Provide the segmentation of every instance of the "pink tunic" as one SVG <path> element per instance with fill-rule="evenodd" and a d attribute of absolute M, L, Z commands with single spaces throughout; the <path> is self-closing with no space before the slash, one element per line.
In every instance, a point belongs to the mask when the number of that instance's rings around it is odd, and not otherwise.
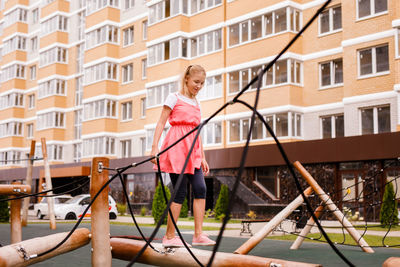
<path fill-rule="evenodd" d="M 172 110 L 168 119 L 171 126 L 165 138 L 160 151 L 165 149 L 198 125 L 201 123 L 201 116 L 200 107 L 189 104 L 177 97 L 177 102 Z M 161 171 L 168 173 L 180 173 L 184 165 L 187 156 L 197 131 L 194 132 L 182 140 L 160 156 L 160 163 Z M 202 157 L 201 149 L 199 140 L 200 135 L 197 140 L 184 173 L 194 174 L 194 168 L 200 168 Z"/>

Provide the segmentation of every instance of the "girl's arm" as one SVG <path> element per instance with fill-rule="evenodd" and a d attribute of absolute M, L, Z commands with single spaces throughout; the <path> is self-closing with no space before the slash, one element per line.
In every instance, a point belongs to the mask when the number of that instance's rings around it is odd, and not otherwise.
<path fill-rule="evenodd" d="M 157 155 L 159 153 L 158 144 L 165 126 L 167 120 L 171 112 L 172 111 L 170 107 L 164 105 L 159 119 L 156 126 L 153 139 L 151 154 L 150 154 L 152 157 Z M 153 163 L 156 164 L 156 159 L 154 159 L 150 161 Z"/>
<path fill-rule="evenodd" d="M 205 175 L 208 175 L 209 171 L 209 167 L 207 162 L 206 159 L 203 146 L 202 141 L 200 135 L 199 138 L 200 146 L 201 150 L 202 158 L 201 166 L 203 171 Z"/>

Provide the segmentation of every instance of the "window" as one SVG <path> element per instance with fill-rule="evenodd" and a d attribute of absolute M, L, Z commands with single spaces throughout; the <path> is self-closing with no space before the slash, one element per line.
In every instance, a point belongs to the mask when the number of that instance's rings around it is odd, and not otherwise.
<path fill-rule="evenodd" d="M 62 63 L 66 64 L 67 62 L 67 49 L 62 47 L 55 47 L 40 53 L 39 57 L 40 61 L 39 62 L 41 67 L 51 64 L 56 63 Z"/>
<path fill-rule="evenodd" d="M 340 115 L 336 115 L 321 117 L 322 135 L 322 139 L 328 138 L 344 137 L 344 115 L 342 114 L 338 114 Z"/>
<path fill-rule="evenodd" d="M 2 55 L 5 55 L 12 52 L 19 50 L 25 51 L 26 49 L 26 37 L 20 36 L 16 36 L 14 37 L 9 39 L 5 41 L 4 42 L 2 51 Z"/>
<path fill-rule="evenodd" d="M 148 26 L 148 21 L 146 20 L 142 22 L 142 38 L 143 40 L 147 40 Z"/>
<path fill-rule="evenodd" d="M 201 132 L 202 142 L 205 145 L 212 145 L 221 144 L 222 142 L 222 131 L 221 122 L 210 122 L 204 126 Z"/>
<path fill-rule="evenodd" d="M 160 85 L 147 88 L 147 107 L 151 107 L 163 104 L 165 100 L 169 93 L 176 92 L 178 88 L 178 82 L 170 82 L 172 83 L 168 83 Z"/>
<path fill-rule="evenodd" d="M 400 57 L 400 28 L 397 28 L 396 41 L 397 52 L 395 53 L 397 53 L 396 56 L 399 57 Z"/>
<path fill-rule="evenodd" d="M 108 62 L 104 62 L 85 68 L 85 83 L 87 84 L 96 82 L 104 80 L 110 80 L 117 81 L 117 64 L 115 63 Z"/>
<path fill-rule="evenodd" d="M 135 4 L 135 0 L 125 0 L 125 6 L 124 4 L 125 9 L 133 8 Z"/>
<path fill-rule="evenodd" d="M 222 33 L 220 29 L 218 30 L 212 31 L 198 36 L 190 39 L 191 47 L 191 52 L 190 57 L 194 57 L 220 50 L 222 46 Z M 182 52 L 182 56 L 186 55 L 188 53 L 186 52 Z"/>
<path fill-rule="evenodd" d="M 101 99 L 103 100 L 99 100 L 87 103 L 84 104 L 84 120 L 94 119 L 101 118 L 116 118 L 116 101 L 108 99 Z"/>
<path fill-rule="evenodd" d="M 119 0 L 87 0 L 86 5 L 87 11 L 87 15 L 88 15 L 97 11 L 108 6 L 116 8 L 119 8 Z"/>
<path fill-rule="evenodd" d="M 361 135 L 372 134 L 383 133 L 391 131 L 390 110 L 390 106 L 379 106 L 381 107 L 363 108 L 360 110 L 361 116 Z"/>
<path fill-rule="evenodd" d="M 82 109 L 79 109 L 74 111 L 74 139 L 81 139 L 82 133 Z"/>
<path fill-rule="evenodd" d="M 356 3 L 357 1 L 358 18 L 362 18 L 379 14 L 387 11 L 387 0 L 357 0 Z"/>
<path fill-rule="evenodd" d="M 127 64 L 123 66 L 122 67 L 122 81 L 123 83 L 132 82 L 133 80 L 133 63 L 129 63 L 131 64 Z"/>
<path fill-rule="evenodd" d="M 36 80 L 36 71 L 37 73 L 36 69 L 36 65 L 32 66 L 30 68 L 30 79 L 32 80 Z"/>
<path fill-rule="evenodd" d="M 118 44 L 118 33 L 119 31 L 117 26 L 107 25 L 101 27 L 91 31 L 86 34 L 86 49 L 90 49 L 96 46 L 106 43 L 111 43 Z"/>
<path fill-rule="evenodd" d="M 0 137 L 15 136 L 22 136 L 22 130 L 23 124 L 24 123 L 20 122 L 12 121 L 14 122 L 9 122 L 0 124 Z"/>
<path fill-rule="evenodd" d="M 14 165 L 21 164 L 21 160 L 20 162 L 21 156 L 21 152 L 19 151 L 15 151 L 11 150 L 11 151 L 0 152 L 0 165 Z"/>
<path fill-rule="evenodd" d="M 122 116 L 122 120 L 124 121 L 133 119 L 132 118 L 132 101 L 130 101 L 121 104 Z"/>
<path fill-rule="evenodd" d="M 124 158 L 128 158 L 132 156 L 132 144 L 131 140 L 122 140 L 121 143 L 121 157 Z"/>
<path fill-rule="evenodd" d="M 31 37 L 31 51 L 33 52 L 38 50 L 38 39 L 37 37 L 33 37 L 32 39 Z"/>
<path fill-rule="evenodd" d="M 140 101 L 141 114 L 141 118 L 144 118 L 146 115 L 146 98 L 141 98 Z"/>
<path fill-rule="evenodd" d="M 388 45 L 387 44 L 383 45 L 361 50 L 358 51 L 359 69 L 359 77 L 366 76 L 375 75 L 380 73 L 384 73 L 389 71 L 389 58 Z"/>
<path fill-rule="evenodd" d="M 321 62 L 319 66 L 320 70 L 320 87 L 326 87 L 343 84 L 343 63 L 341 57 L 340 59 L 336 59 L 328 62 L 322 63 Z"/>
<path fill-rule="evenodd" d="M 35 107 L 35 94 L 32 94 L 28 95 L 28 109 L 31 109 Z"/>
<path fill-rule="evenodd" d="M 266 190 L 268 195 L 272 195 L 274 197 L 279 199 L 280 195 L 280 185 L 279 176 L 276 175 L 277 171 L 277 167 L 259 167 L 255 168 L 255 178 L 256 182 L 260 184 L 264 190 L 262 191 Z"/>
<path fill-rule="evenodd" d="M 333 32 L 337 31 L 341 29 L 342 29 L 342 17 L 341 6 L 337 6 L 328 9 L 322 12 L 319 18 L 319 33 L 321 34 Z"/>
<path fill-rule="evenodd" d="M 215 76 L 207 77 L 204 84 L 203 88 L 199 91 L 198 95 L 198 99 L 201 100 L 220 97 L 222 96 L 222 75 L 217 75 Z"/>
<path fill-rule="evenodd" d="M 296 60 L 292 59 L 286 59 L 275 62 L 277 63 L 271 67 L 264 77 L 262 83 L 262 87 L 267 86 L 272 86 L 280 84 L 289 83 L 301 85 L 302 81 L 302 63 Z M 246 86 L 252 79 L 258 75 L 258 71 L 266 66 L 261 65 L 259 66 L 255 66 L 251 68 L 231 72 L 227 74 L 228 80 L 228 93 L 235 93 Z M 256 89 L 257 83 L 252 85 L 251 89 Z"/>
<path fill-rule="evenodd" d="M 21 91 L 21 93 L 14 93 L 16 92 L 5 95 L 2 95 L 0 98 L 0 109 L 4 109 L 12 107 L 23 107 L 23 99 L 24 95 Z"/>
<path fill-rule="evenodd" d="M 28 125 L 27 123 L 27 138 L 33 138 L 34 136 L 34 132 L 33 123 L 29 123 Z"/>
<path fill-rule="evenodd" d="M 264 116 L 264 119 L 271 128 L 277 137 L 301 137 L 302 133 L 302 114 L 297 113 L 293 112 L 286 112 L 282 113 L 272 114 Z M 236 142 L 245 141 L 247 138 L 251 123 L 250 118 L 245 118 L 241 119 L 229 120 L 228 130 L 229 134 L 229 142 Z M 265 126 L 260 119 L 256 117 L 252 134 L 251 140 L 260 140 L 272 137 L 267 131 Z"/>
<path fill-rule="evenodd" d="M 141 63 L 142 69 L 142 79 L 146 79 L 147 75 L 147 59 L 142 59 Z"/>
<path fill-rule="evenodd" d="M 37 130 L 41 130 L 51 128 L 64 128 L 65 126 L 65 113 L 61 112 L 47 112 L 49 113 L 38 114 L 37 117 L 37 121 L 38 125 L 37 126 Z"/>
<path fill-rule="evenodd" d="M 38 93 L 38 99 L 44 98 L 45 97 L 57 95 L 61 96 L 65 96 L 66 94 L 66 80 L 58 79 L 52 79 L 45 82 L 43 82 L 39 84 Z"/>
<path fill-rule="evenodd" d="M 14 64 L 10 66 L 3 69 L 1 75 L 1 79 L 3 82 L 12 79 L 25 79 L 25 66 L 20 64 Z"/>
<path fill-rule="evenodd" d="M 63 146 L 61 145 L 49 145 L 48 148 L 48 159 L 52 161 L 56 161 L 63 160 Z"/>
<path fill-rule="evenodd" d="M 140 156 L 145 156 L 146 148 L 146 137 L 140 137 L 140 148 L 141 148 L 140 152 Z"/>
<path fill-rule="evenodd" d="M 83 93 L 82 76 L 75 79 L 76 86 L 75 84 L 75 106 L 79 106 L 82 105 Z"/>
<path fill-rule="evenodd" d="M 85 37 L 85 11 L 84 11 L 77 13 L 78 21 L 77 25 L 78 29 L 77 31 L 78 39 L 79 40 L 83 40 Z"/>
<path fill-rule="evenodd" d="M 55 16 L 46 20 L 41 23 L 41 33 L 42 35 L 46 35 L 56 31 L 64 31 L 64 32 L 68 31 L 68 18 L 64 16 L 58 15 Z"/>
<path fill-rule="evenodd" d="M 39 10 L 40 9 L 36 8 L 32 11 L 32 21 L 35 25 L 39 20 Z"/>
<path fill-rule="evenodd" d="M 83 141 L 83 156 L 88 157 L 103 155 L 114 155 L 115 153 L 115 138 L 106 136 L 105 137 L 101 137 L 85 139 Z"/>
<path fill-rule="evenodd" d="M 180 14 L 184 14 L 189 15 L 189 10 L 191 16 L 206 9 L 208 9 L 220 4 L 221 4 L 221 0 L 165 0 L 157 3 L 149 7 L 149 20 L 150 24 L 152 24 L 175 15 Z"/>
<path fill-rule="evenodd" d="M 27 23 L 27 10 L 21 8 L 17 8 L 15 9 L 6 15 L 4 17 L 4 27 L 7 27 L 17 22 L 20 22 Z"/>
<path fill-rule="evenodd" d="M 124 46 L 126 46 L 134 43 L 134 27 L 132 26 L 128 28 L 123 30 L 123 38 Z"/>
<path fill-rule="evenodd" d="M 77 73 L 81 73 L 83 72 L 84 56 L 84 45 L 82 44 L 80 44 L 76 46 L 76 71 Z"/>
<path fill-rule="evenodd" d="M 73 157 L 74 162 L 79 162 L 81 161 L 82 153 L 82 144 L 80 143 L 76 143 L 78 144 L 74 144 L 73 147 L 74 154 Z"/>

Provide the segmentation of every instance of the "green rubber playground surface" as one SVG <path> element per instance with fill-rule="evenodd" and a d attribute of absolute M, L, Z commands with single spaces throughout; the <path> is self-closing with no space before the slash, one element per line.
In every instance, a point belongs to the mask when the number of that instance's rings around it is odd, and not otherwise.
<path fill-rule="evenodd" d="M 269 240 L 265 239 L 248 254 L 257 256 L 304 262 L 321 264 L 324 266 L 347 266 L 340 257 L 326 244 L 305 242 L 299 250 L 295 251 L 289 249 L 292 243 L 291 241 Z M 345 246 L 338 246 L 339 250 L 356 266 L 381 266 L 386 259 L 393 256 L 400 257 L 400 249 L 388 248 L 374 248 L 375 253 L 371 254 L 364 253 L 360 248 Z M 89 245 L 68 253 L 55 257 L 44 262 L 38 263 L 32 266 L 91 266 L 91 260 L 90 243 Z M 59 232 L 66 232 L 73 228 L 73 224 L 69 223 L 57 223 L 57 230 L 53 231 L 49 229 L 49 224 L 31 224 L 23 228 L 23 240 L 53 234 Z M 244 243 L 246 239 L 242 238 L 224 237 L 220 247 L 218 251 L 225 252 L 233 252 Z M 110 225 L 110 231 L 112 236 L 125 235 L 132 235 L 139 236 L 138 232 L 133 226 L 119 225 Z M 10 243 L 10 224 L 0 224 L 0 244 L 4 246 Z M 129 262 L 113 259 L 112 266 L 126 266 Z M 142 230 L 147 237 L 151 234 L 152 228 L 143 226 Z M 161 228 L 156 238 L 160 238 L 164 235 L 165 228 Z M 186 240 L 191 241 L 192 235 L 184 234 Z M 80 226 L 90 228 L 90 224 L 85 223 Z M 137 263 L 133 266 L 150 266 Z M 207 247 L 204 249 L 212 249 Z M 186 231 L 182 230 L 183 234 Z"/>

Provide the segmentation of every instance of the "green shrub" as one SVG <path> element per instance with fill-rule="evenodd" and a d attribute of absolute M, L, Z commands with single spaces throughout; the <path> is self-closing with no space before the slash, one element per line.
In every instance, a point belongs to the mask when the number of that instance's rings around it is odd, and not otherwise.
<path fill-rule="evenodd" d="M 386 184 L 380 211 L 380 221 L 383 226 L 389 226 L 390 224 L 395 225 L 397 225 L 399 221 L 398 216 L 397 204 L 397 200 L 395 199 L 395 195 L 393 187 L 393 185 L 391 182 Z"/>
<path fill-rule="evenodd" d="M 188 216 L 188 202 L 186 197 L 184 201 L 185 202 L 183 202 L 179 217 L 182 218 L 187 218 Z"/>
<path fill-rule="evenodd" d="M 153 200 L 152 207 L 152 215 L 154 219 L 155 224 L 157 224 L 166 208 L 166 202 L 164 198 L 161 186 L 161 184 L 159 184 L 156 188 L 156 189 Z M 170 198 L 170 192 L 168 188 L 169 187 L 164 186 L 167 195 L 168 201 Z M 167 224 L 167 216 L 166 216 L 163 222 L 163 224 Z"/>
<path fill-rule="evenodd" d="M 125 204 L 118 203 L 116 204 L 117 206 L 117 210 L 120 215 L 124 215 L 126 212 L 127 205 Z"/>
<path fill-rule="evenodd" d="M 214 208 L 215 218 L 219 220 L 222 214 L 224 218 L 227 213 L 228 205 L 229 201 L 228 188 L 226 185 L 222 184 L 216 204 Z"/>
<path fill-rule="evenodd" d="M 9 212 L 8 201 L 0 201 L 0 222 L 9 222 Z M 6 199 L 9 197 L 0 195 L 0 200 Z"/>
<path fill-rule="evenodd" d="M 142 207 L 140 212 L 141 216 L 146 216 L 148 210 L 147 209 L 144 205 L 143 207 Z"/>

